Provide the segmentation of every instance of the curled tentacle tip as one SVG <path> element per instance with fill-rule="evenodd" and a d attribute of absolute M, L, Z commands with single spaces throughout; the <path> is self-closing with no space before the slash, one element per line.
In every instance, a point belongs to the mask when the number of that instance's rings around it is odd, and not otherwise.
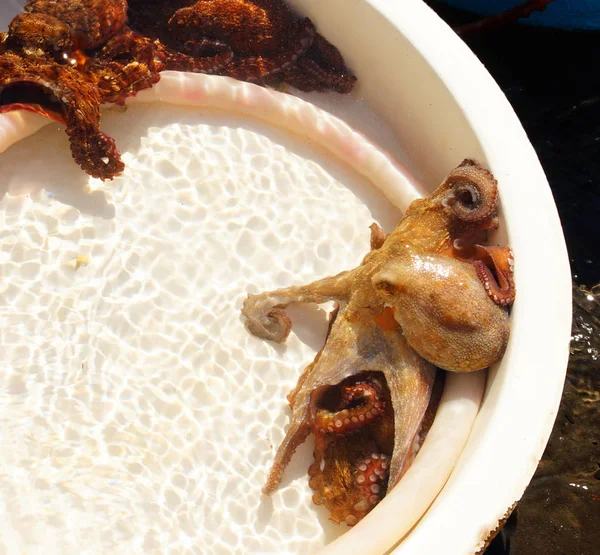
<path fill-rule="evenodd" d="M 292 322 L 283 309 L 269 306 L 269 299 L 263 299 L 258 295 L 249 295 L 242 305 L 242 313 L 246 318 L 245 324 L 248 330 L 254 335 L 259 338 L 273 341 L 280 343 L 285 342 L 292 328 Z"/>
<path fill-rule="evenodd" d="M 81 134 L 79 128 L 75 125 L 71 124 L 67 131 L 71 138 L 71 148 L 74 160 L 91 176 L 99 179 L 103 181 L 110 180 L 119 175 L 124 171 L 125 167 L 119 151 L 116 146 L 115 140 L 100 131 L 94 136 L 88 138 L 84 136 L 83 146 L 80 144 Z"/>
<path fill-rule="evenodd" d="M 371 424 L 383 415 L 385 410 L 385 403 L 378 385 L 365 382 L 357 382 L 356 384 L 342 388 L 341 403 L 337 410 L 332 411 L 322 408 L 317 411 L 314 424 L 315 430 L 323 434 L 331 434 L 342 435 L 363 429 Z"/>
<path fill-rule="evenodd" d="M 488 227 L 490 222 L 494 223 L 496 216 L 497 194 L 497 181 L 489 171 L 470 159 L 466 159 L 451 172 L 446 181 L 447 185 L 447 190 L 442 200 L 442 205 L 453 212 L 456 217 L 464 224 Z"/>
<path fill-rule="evenodd" d="M 497 304 L 504 307 L 510 307 L 514 302 L 516 295 L 516 291 L 514 277 L 514 256 L 510 247 L 489 247 L 477 245 L 476 258 L 473 262 L 477 275 L 491 299 Z"/>

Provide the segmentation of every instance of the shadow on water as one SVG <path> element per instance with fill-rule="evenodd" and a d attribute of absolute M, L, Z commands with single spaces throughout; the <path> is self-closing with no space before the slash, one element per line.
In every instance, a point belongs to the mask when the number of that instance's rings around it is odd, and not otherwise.
<path fill-rule="evenodd" d="M 313 460 L 314 440 L 312 434 L 298 449 L 284 473 L 281 483 L 280 488 L 283 488 L 298 480 L 308 481 L 307 471 Z M 329 512 L 325 507 L 312 504 L 312 507 L 322 528 L 324 544 L 327 544 L 339 537 L 348 527 L 344 524 L 336 524 L 329 519 Z M 273 503 L 271 497 L 263 495 L 259 506 L 257 512 L 256 526 L 257 530 L 264 530 L 271 519 L 274 513 Z"/>
<path fill-rule="evenodd" d="M 301 305 L 293 302 L 286 310 L 292 322 L 292 329 L 297 338 L 316 352 L 320 350 L 323 346 L 329 325 L 328 318 L 328 311 L 315 304 L 309 304 Z"/>
<path fill-rule="evenodd" d="M 46 191 L 47 195 L 64 204 L 74 207 L 82 213 L 109 219 L 114 217 L 115 209 L 108 200 L 105 192 L 90 190 L 90 178 L 72 160 L 67 137 L 62 127 L 52 123 L 33 135 L 8 148 L 0 157 L 2 164 L 2 179 L 0 183 L 0 201 L 7 194 L 16 196 L 26 194 L 34 199 L 38 198 L 42 191 Z"/>

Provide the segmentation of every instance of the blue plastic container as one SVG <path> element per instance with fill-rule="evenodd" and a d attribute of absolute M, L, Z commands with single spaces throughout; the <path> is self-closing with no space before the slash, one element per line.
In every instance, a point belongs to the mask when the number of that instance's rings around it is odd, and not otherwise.
<path fill-rule="evenodd" d="M 600 30 L 600 0 L 556 0 L 547 6 L 543 12 L 533 12 L 529 18 L 520 20 L 521 23 L 566 29 Z M 495 15 L 523 3 L 525 0 L 443 0 L 446 4 L 484 15 Z"/>

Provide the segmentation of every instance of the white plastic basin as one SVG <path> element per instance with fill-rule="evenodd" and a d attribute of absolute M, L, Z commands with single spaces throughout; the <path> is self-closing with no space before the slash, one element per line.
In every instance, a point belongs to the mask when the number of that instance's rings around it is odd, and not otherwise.
<path fill-rule="evenodd" d="M 495 240 L 511 245 L 515 254 L 517 297 L 512 313 L 512 335 L 504 359 L 489 372 L 482 404 L 476 417 L 467 443 L 453 469 L 429 454 L 434 464 L 425 465 L 423 476 L 440 473 L 442 486 L 449 472 L 450 476 L 439 494 L 423 485 L 426 514 L 418 511 L 409 525 L 398 516 L 396 505 L 384 502 L 359 525 L 340 536 L 345 528 L 331 526 L 320 517 L 325 536 L 314 543 L 291 543 L 296 552 L 329 543 L 325 552 L 381 553 L 395 546 L 394 554 L 446 553 L 459 555 L 475 553 L 483 547 L 488 539 L 521 496 L 535 470 L 551 430 L 559 403 L 567 363 L 571 312 L 571 280 L 564 238 L 550 189 L 538 160 L 512 108 L 483 66 L 454 33 L 421 0 L 291 0 L 291 4 L 314 21 L 320 32 L 338 47 L 359 79 L 353 99 L 332 100 L 319 95 L 305 95 L 309 101 L 321 104 L 383 147 L 409 170 L 401 174 L 399 189 L 386 189 L 386 183 L 377 184 L 392 202 L 403 208 L 420 185 L 432 191 L 447 173 L 465 158 L 473 158 L 489 167 L 499 181 L 502 225 Z M 42 208 L 18 195 L 31 191 L 25 183 L 22 190 L 13 185 L 3 202 L 7 216 L 16 228 L 27 210 L 40 210 L 44 217 L 56 219 L 55 227 L 60 235 L 63 216 L 67 227 L 79 218 L 75 211 L 58 209 L 54 203 L 66 199 L 81 212 L 96 217 L 84 222 L 91 236 L 82 235 L 78 247 L 89 246 L 101 260 L 106 255 L 100 242 L 117 252 L 124 244 L 111 244 L 114 231 L 106 222 L 112 215 L 110 206 L 90 206 L 111 187 L 99 188 L 95 197 L 83 200 L 66 185 L 59 191 L 58 200 L 44 198 Z M 236 369 L 243 365 L 249 350 L 257 368 L 276 374 L 283 358 L 287 368 L 293 369 L 299 360 L 309 360 L 319 341 L 312 339 L 293 342 L 288 351 L 280 351 L 245 338 L 241 324 L 235 321 L 225 330 L 232 335 L 223 339 L 225 349 L 209 352 L 208 362 L 218 368 L 224 356 Z M 301 209 L 314 209 L 324 220 L 329 206 L 335 207 L 337 194 L 342 195 L 350 213 L 362 217 L 377 217 L 390 223 L 399 216 L 391 204 L 375 195 L 366 210 L 358 201 L 367 194 L 363 184 L 352 181 L 351 195 L 336 189 L 348 174 L 326 162 L 324 166 L 334 177 L 323 207 L 311 199 L 299 201 Z M 315 242 L 314 252 L 326 261 L 306 269 L 298 261 L 297 272 L 306 281 L 317 278 L 320 273 L 361 258 L 364 252 L 356 232 L 350 230 L 335 247 L 348 252 L 333 256 L 325 245 L 336 233 L 335 223 L 344 224 L 344 217 L 329 218 L 331 238 Z M 311 528 L 300 529 L 290 521 L 295 513 L 303 516 L 316 509 L 303 502 L 310 498 L 305 473 L 310 454 L 307 446 L 299 456 L 304 465 L 295 482 L 274 502 L 286 521 L 278 527 L 281 531 L 309 538 L 317 533 Z M 133 130 L 126 137 L 138 157 L 149 152 L 161 141 L 161 132 L 167 144 L 172 134 L 169 117 L 153 117 L 145 107 L 139 120 L 156 124 L 158 130 L 140 150 L 134 137 L 141 132 L 129 113 L 120 118 L 131 123 Z M 252 433 L 263 435 L 256 445 L 245 443 L 247 461 L 257 456 L 260 463 L 255 468 L 253 460 L 244 471 L 251 472 L 250 480 L 261 480 L 272 453 L 268 444 L 281 438 L 252 428 Z M 226 406 L 223 413 L 212 409 L 206 411 L 201 429 L 208 434 L 227 436 L 231 431 L 226 416 L 244 419 L 245 406 Z M 265 401 L 264 420 L 275 419 L 280 430 L 283 424 L 284 385 L 276 393 L 254 383 L 256 396 Z M 217 543 L 209 546 L 214 552 L 225 551 L 234 545 L 246 552 L 269 552 L 269 545 L 244 540 L 243 527 L 240 523 L 236 539 L 226 538 L 221 546 Z M 278 276 L 257 277 L 256 283 L 266 288 L 286 283 L 288 269 L 282 262 L 275 265 L 266 258 L 260 264 L 279 272 Z M 148 207 L 142 190 L 123 186 L 121 202 L 142 212 Z M 64 163 L 65 175 L 79 183 L 78 168 L 70 166 L 68 152 L 51 167 L 53 173 L 60 172 Z M 274 509 L 262 502 L 247 509 L 258 513 L 256 525 L 267 527 L 274 520 L 267 514 Z M 51 158 L 49 146 L 61 134 L 45 130 L 40 140 L 39 156 Z M 14 371 L 23 352 L 14 347 L 0 363 L 5 370 Z M 0 28 L 4 28 L 22 2 L 16 1 L 0 8 Z M 157 170 L 177 190 L 178 174 L 167 164 L 156 165 Z M 289 146 L 292 151 L 311 158 L 310 153 L 278 136 L 266 134 L 269 140 Z M 164 511 L 172 510 L 173 496 L 167 491 L 163 507 L 155 507 L 156 519 L 165 519 Z M 211 115 L 208 119 L 213 129 L 222 126 L 236 127 L 234 121 Z M 149 396 L 157 399 L 154 408 L 170 402 L 167 393 L 148 389 Z M 77 495 L 86 497 L 94 486 L 78 484 L 70 478 L 70 483 Z M 228 214 L 232 205 L 224 201 L 213 205 L 202 199 L 197 205 L 209 206 L 209 213 L 216 206 Z M 218 495 L 230 489 L 230 496 L 238 495 L 237 484 L 223 481 L 223 487 L 217 486 Z M 34 131 L 39 121 L 28 116 L 23 124 L 24 135 Z M 244 505 L 230 508 L 215 521 L 215 526 L 235 512 L 245 512 Z M 145 158 L 139 163 L 133 154 L 125 160 L 133 169 L 143 170 Z M 51 550 L 60 541 L 47 535 L 39 545 Z M 181 112 L 185 125 L 200 125 L 198 117 Z M 84 291 L 86 295 L 105 282 L 94 282 L 94 273 L 90 270 L 90 283 Z M 260 127 L 250 127 L 245 141 L 266 132 Z M 310 168 L 308 180 L 322 179 L 324 174 L 304 164 L 303 168 Z M 218 480 L 223 478 L 222 470 L 212 468 L 204 474 Z M 186 399 L 190 402 L 206 401 L 212 394 L 203 393 Z M 456 398 L 472 394 L 466 386 L 451 393 Z M 204 551 L 210 548 L 190 539 L 190 549 Z M 47 274 L 67 288 L 65 274 Z M 193 537 L 181 519 L 174 518 L 183 534 Z M 101 392 L 108 412 L 114 399 L 106 398 L 109 387 Z M 165 224 L 165 232 L 177 232 L 179 222 Z M 382 164 L 365 178 L 385 175 Z M 117 129 L 119 116 L 113 113 L 106 120 Z M 30 492 L 31 503 L 43 505 L 41 496 Z M 53 468 L 60 468 L 60 456 L 69 457 L 58 449 Z M 133 273 L 136 263 L 125 257 L 123 264 Z M 358 221 L 353 229 L 366 229 L 371 221 Z M 334 140 L 331 148 L 340 160 L 344 157 Z M 74 383 L 84 375 L 84 364 L 80 374 L 66 375 Z M 122 356 L 116 343 L 108 358 Z M 476 389 L 482 385 L 482 375 L 468 386 Z M 173 480 L 186 480 L 185 470 L 179 470 Z M 239 337 L 243 346 L 228 344 L 228 339 Z M 1 155 L 0 166 L 8 162 L 9 150 Z M 223 227 L 223 234 L 239 223 L 234 216 L 230 227 Z M 199 495 L 198 502 L 210 505 L 211 499 Z M 25 379 L 22 393 L 33 394 Z M 151 183 L 148 190 L 158 195 L 160 190 Z M 224 186 L 223 194 L 236 194 L 235 190 Z M 149 547 L 141 539 L 138 546 L 141 552 Z M 214 280 L 229 276 L 225 273 L 211 275 Z M 168 278 L 168 270 L 164 267 L 160 279 Z M 19 462 L 10 461 L 11 469 L 19 468 Z M 93 390 L 82 397 L 93 400 Z M 164 447 L 159 440 L 155 448 L 161 452 Z M 150 93 L 139 100 L 156 99 Z M 411 495 L 419 494 L 417 481 Z M 115 273 L 112 277 L 120 283 L 121 274 Z M 136 247 L 134 235 L 130 234 L 132 248 Z M 173 551 L 180 552 L 183 544 L 177 544 Z M 152 539 L 163 548 L 160 537 Z M 90 411 L 99 408 L 90 401 Z M 171 337 L 164 345 L 175 345 Z M 344 163 L 352 167 L 351 156 Z M 129 330 L 123 321 L 123 335 Z M 73 301 L 66 296 L 65 306 Z M 218 313 L 221 305 L 211 307 Z M 293 195 L 293 186 L 285 194 Z M 443 428 L 435 432 L 443 436 Z M 135 222 L 129 231 L 136 231 Z M 212 417 L 217 424 L 211 428 Z M 32 441 L 42 441 L 36 435 Z"/>

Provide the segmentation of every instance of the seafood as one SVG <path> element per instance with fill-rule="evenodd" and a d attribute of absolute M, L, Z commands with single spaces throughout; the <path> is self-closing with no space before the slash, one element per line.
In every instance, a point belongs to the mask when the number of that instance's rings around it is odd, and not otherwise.
<path fill-rule="evenodd" d="M 6 33 L 0 33 L 0 113 L 17 109 L 27 109 L 65 123 L 74 160 L 91 176 L 105 180 L 113 178 L 124 170 L 124 165 L 114 140 L 100 130 L 100 105 L 105 103 L 124 104 L 126 98 L 155 84 L 164 70 L 188 71 L 222 75 L 263 85 L 276 86 L 286 83 L 302 90 L 332 90 L 347 94 L 356 80 L 346 67 L 338 50 L 319 34 L 309 19 L 298 17 L 280 0 L 28 0 L 23 11 L 12 20 Z"/>
<path fill-rule="evenodd" d="M 497 227 L 497 182 L 489 171 L 469 159 L 454 169 L 430 197 L 413 201 L 394 231 L 387 236 L 375 223 L 372 227 L 371 250 L 357 268 L 304 285 L 248 296 L 242 309 L 249 332 L 261 338 L 283 343 L 291 330 L 291 322 L 284 309 L 292 302 L 313 303 L 336 301 L 325 345 L 302 374 L 288 399 L 292 412 L 290 425 L 278 450 L 263 491 L 267 494 L 274 492 L 295 451 L 311 432 L 315 435 L 314 463 L 308 469 L 315 502 L 326 506 L 332 520 L 353 525 L 372 510 L 408 469 L 435 409 L 437 368 L 459 373 L 485 369 L 503 355 L 510 333 L 509 308 L 515 297 L 511 248 L 484 246 L 478 243 L 489 229 Z"/>

